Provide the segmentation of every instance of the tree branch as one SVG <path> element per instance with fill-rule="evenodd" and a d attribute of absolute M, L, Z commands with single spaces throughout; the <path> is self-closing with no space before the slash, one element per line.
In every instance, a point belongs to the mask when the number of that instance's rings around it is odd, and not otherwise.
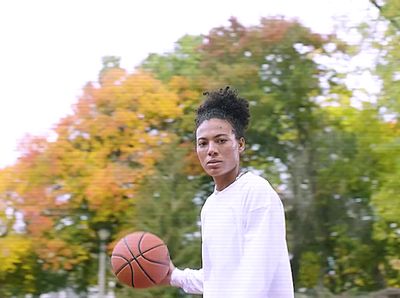
<path fill-rule="evenodd" d="M 396 20 L 389 18 L 385 17 L 396 29 L 400 31 L 400 25 Z M 370 3 L 373 5 L 380 11 L 381 15 L 383 15 L 383 10 L 382 6 L 379 5 L 376 0 L 370 0 Z"/>

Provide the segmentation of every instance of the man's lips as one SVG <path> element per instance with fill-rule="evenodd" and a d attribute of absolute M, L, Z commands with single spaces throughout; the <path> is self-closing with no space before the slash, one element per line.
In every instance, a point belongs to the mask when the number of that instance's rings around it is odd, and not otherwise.
<path fill-rule="evenodd" d="M 217 160 L 211 160 L 207 162 L 207 165 L 215 165 L 220 163 L 223 161 Z"/>

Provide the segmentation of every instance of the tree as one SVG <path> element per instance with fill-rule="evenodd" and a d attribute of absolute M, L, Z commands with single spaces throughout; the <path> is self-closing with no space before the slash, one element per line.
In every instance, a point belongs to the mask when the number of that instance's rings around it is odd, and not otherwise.
<path fill-rule="evenodd" d="M 375 189 L 371 181 L 378 181 L 382 168 L 382 158 L 371 148 L 383 142 L 385 138 L 378 138 L 379 133 L 388 134 L 391 130 L 386 130 L 377 106 L 365 105 L 360 108 L 351 107 L 351 99 L 355 94 L 344 85 L 345 74 L 322 62 L 322 58 L 337 59 L 350 59 L 351 55 L 346 53 L 347 45 L 333 36 L 324 37 L 313 33 L 299 23 L 278 18 L 262 19 L 259 26 L 245 27 L 232 17 L 230 26 L 213 28 L 196 50 L 200 55 L 197 87 L 201 90 L 231 85 L 239 89 L 241 95 L 250 100 L 253 117 L 248 137 L 249 146 L 245 160 L 245 167 L 261 169 L 275 185 L 279 186 L 287 211 L 289 227 L 288 235 L 297 288 L 324 285 L 334 292 L 342 292 L 351 288 L 361 290 L 371 290 L 382 286 L 382 278 L 378 269 L 379 252 L 372 236 L 374 211 L 371 205 L 371 197 Z M 153 60 L 150 69 L 157 74 L 161 68 L 156 64 L 162 61 L 170 61 L 175 53 L 168 53 Z M 164 77 L 170 82 L 180 67 L 176 66 L 169 68 L 170 74 Z M 194 86 L 191 75 L 187 81 Z M 364 123 L 370 123 L 368 127 L 359 126 Z"/>
<path fill-rule="evenodd" d="M 142 62 L 141 67 L 146 70 L 153 72 L 156 78 L 166 83 L 170 81 L 175 76 L 185 77 L 187 79 L 198 80 L 201 73 L 199 67 L 201 59 L 201 55 L 198 50 L 198 48 L 202 42 L 202 36 L 197 36 L 185 35 L 177 41 L 173 52 L 162 55 L 154 53 L 151 54 Z"/>
<path fill-rule="evenodd" d="M 316 206 L 317 173 L 319 168 L 317 146 L 319 142 L 318 136 L 323 134 L 323 112 L 319 101 L 324 101 L 337 84 L 344 87 L 338 78 L 339 74 L 334 70 L 317 63 L 315 57 L 323 55 L 331 56 L 345 48 L 334 36 L 323 37 L 310 31 L 297 22 L 276 18 L 262 19 L 257 26 L 245 27 L 232 17 L 229 27 L 221 27 L 211 30 L 201 48 L 202 58 L 201 66 L 210 83 L 207 87 L 212 88 L 226 84 L 231 85 L 239 89 L 242 96 L 249 99 L 251 104 L 252 119 L 248 137 L 249 149 L 247 155 L 246 165 L 264 170 L 269 179 L 276 183 L 280 183 L 280 177 L 286 177 L 283 185 L 288 190 L 281 194 L 288 209 L 291 252 L 294 256 L 292 261 L 295 277 L 299 269 L 301 256 L 309 247 L 318 246 L 319 227 L 321 223 L 315 220 L 314 214 Z M 335 51 L 329 50 L 328 44 L 334 45 Z M 322 78 L 327 79 L 324 87 L 320 82 Z"/>
<path fill-rule="evenodd" d="M 399 132 L 400 90 L 399 86 L 400 74 L 400 58 L 399 54 L 400 50 L 400 21 L 399 16 L 400 2 L 391 0 L 380 2 L 370 1 L 380 12 L 379 18 L 372 23 L 370 27 L 377 24 L 383 24 L 385 29 L 384 34 L 380 41 L 372 45 L 380 51 L 378 63 L 376 67 L 376 73 L 382 81 L 382 88 L 381 92 L 378 96 L 378 105 L 386 126 L 385 139 L 374 147 L 374 151 L 381 157 L 382 169 L 379 174 L 379 182 L 372 196 L 371 204 L 375 212 L 376 220 L 374 223 L 374 238 L 381 249 L 380 251 L 382 258 L 379 259 L 379 270 L 383 277 L 385 286 L 394 287 L 400 287 L 400 261 L 399 256 L 400 239 L 399 235 L 400 217 L 400 207 L 398 203 L 398 195 L 400 172 L 400 143 Z"/>
<path fill-rule="evenodd" d="M 205 194 L 200 187 L 200 180 L 186 161 L 193 147 L 175 142 L 165 146 L 162 150 L 162 156 L 155 165 L 155 172 L 143 180 L 139 188 L 135 209 L 135 213 L 132 217 L 131 226 L 138 230 L 149 231 L 157 235 L 164 240 L 169 249 L 171 257 L 175 265 L 181 268 L 201 268 L 201 263 L 200 259 L 201 251 L 199 219 L 200 213 L 200 204 L 204 199 Z M 181 290 L 174 288 L 165 288 L 161 287 L 143 291 L 135 291 L 135 297 L 186 297 Z M 133 292 L 124 288 L 125 293 Z"/>
<path fill-rule="evenodd" d="M 22 146 L 23 156 L 12 170 L 12 183 L 2 192 L 2 196 L 13 195 L 10 199 L 16 210 L 22 214 L 25 227 L 22 233 L 32 239 L 31 254 L 42 273 L 35 280 L 37 287 L 26 292 L 37 294 L 54 289 L 68 286 L 74 288 L 76 292 L 86 292 L 89 286 L 96 283 L 97 262 L 95 257 L 99 249 L 97 231 L 101 228 L 105 228 L 112 232 L 112 237 L 109 241 L 113 240 L 129 225 L 135 206 L 137 187 L 146 176 L 152 174 L 155 162 L 160 158 L 159 147 L 172 141 L 174 133 L 169 129 L 175 118 L 180 116 L 181 110 L 178 106 L 178 97 L 150 75 L 140 71 L 130 74 L 113 64 L 101 73 L 100 84 L 88 83 L 72 114 L 61 120 L 54 130 L 58 137 L 52 143 L 43 138 L 27 139 Z M 39 280 L 50 281 L 43 276 L 57 276 L 59 281 L 44 287 Z"/>

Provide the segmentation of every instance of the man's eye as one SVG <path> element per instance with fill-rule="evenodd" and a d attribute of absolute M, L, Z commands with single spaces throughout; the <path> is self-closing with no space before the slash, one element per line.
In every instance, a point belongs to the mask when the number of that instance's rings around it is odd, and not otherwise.
<path fill-rule="evenodd" d="M 227 140 L 225 139 L 220 139 L 216 141 L 218 142 L 217 143 L 221 144 L 226 143 Z"/>
<path fill-rule="evenodd" d="M 198 145 L 199 147 L 203 147 L 207 144 L 204 142 L 199 142 Z"/>

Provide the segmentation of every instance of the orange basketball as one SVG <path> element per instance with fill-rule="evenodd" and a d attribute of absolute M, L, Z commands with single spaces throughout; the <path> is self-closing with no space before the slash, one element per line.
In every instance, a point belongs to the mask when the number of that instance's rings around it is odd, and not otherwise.
<path fill-rule="evenodd" d="M 112 271 L 120 282 L 131 287 L 138 288 L 146 288 L 154 286 L 160 283 L 167 275 L 169 270 L 170 258 L 168 248 L 162 240 L 154 234 L 147 232 L 134 232 L 121 239 L 115 246 L 112 253 L 111 260 Z"/>

